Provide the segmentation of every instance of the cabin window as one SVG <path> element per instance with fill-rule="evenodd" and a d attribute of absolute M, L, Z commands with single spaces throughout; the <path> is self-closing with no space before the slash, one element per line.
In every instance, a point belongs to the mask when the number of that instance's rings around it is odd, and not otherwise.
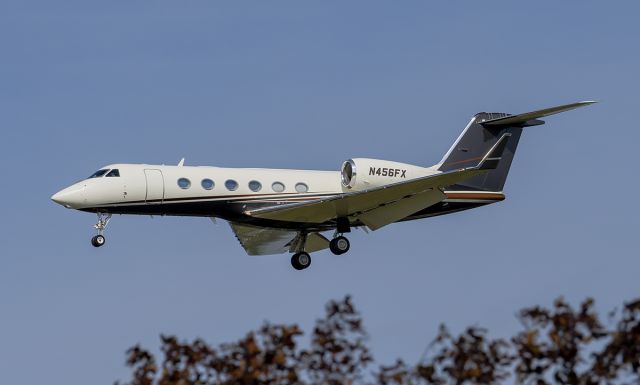
<path fill-rule="evenodd" d="M 253 180 L 251 181 L 250 181 L 248 185 L 251 191 L 256 192 L 260 191 L 262 187 L 261 183 L 257 181 Z"/>
<path fill-rule="evenodd" d="M 191 183 L 189 179 L 185 178 L 179 178 L 177 182 L 178 186 L 183 189 L 187 189 L 190 187 Z"/>
<path fill-rule="evenodd" d="M 306 193 L 308 190 L 308 186 L 304 183 L 300 182 L 295 185 L 295 190 L 299 193 Z"/>
<path fill-rule="evenodd" d="M 201 185 L 203 189 L 207 190 L 211 190 L 214 188 L 215 184 L 213 181 L 213 180 L 206 178 L 201 181 Z"/>
<path fill-rule="evenodd" d="M 230 191 L 235 191 L 238 187 L 238 183 L 234 180 L 233 180 L 230 179 L 225 182 L 225 187 Z"/>
<path fill-rule="evenodd" d="M 106 177 L 120 177 L 119 170 L 117 169 L 113 169 L 104 176 Z"/>
<path fill-rule="evenodd" d="M 97 171 L 90 176 L 89 175 L 88 179 L 101 177 L 109 171 L 109 169 L 102 169 Z"/>
<path fill-rule="evenodd" d="M 279 182 L 274 182 L 272 185 L 272 187 L 273 191 L 278 192 L 282 192 L 285 190 L 285 186 L 283 183 Z"/>

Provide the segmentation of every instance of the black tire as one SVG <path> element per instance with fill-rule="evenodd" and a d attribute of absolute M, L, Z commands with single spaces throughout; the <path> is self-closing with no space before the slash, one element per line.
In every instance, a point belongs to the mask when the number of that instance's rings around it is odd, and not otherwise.
<path fill-rule="evenodd" d="M 311 258 L 309 254 L 305 252 L 301 252 L 294 254 L 291 259 L 291 263 L 295 270 L 301 270 L 305 269 L 309 267 L 311 263 Z"/>
<path fill-rule="evenodd" d="M 97 235 L 91 238 L 91 244 L 95 247 L 100 247 L 104 245 L 106 241 L 105 237 L 102 235 Z"/>
<path fill-rule="evenodd" d="M 340 255 L 345 253 L 349 251 L 350 247 L 350 243 L 348 239 L 346 237 L 342 236 L 338 236 L 330 241 L 330 249 L 332 253 L 336 255 Z"/>

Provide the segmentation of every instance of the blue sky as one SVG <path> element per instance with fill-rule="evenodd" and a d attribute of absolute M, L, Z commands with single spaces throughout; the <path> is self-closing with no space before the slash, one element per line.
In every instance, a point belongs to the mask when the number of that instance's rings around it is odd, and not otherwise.
<path fill-rule="evenodd" d="M 443 321 L 457 331 L 472 323 L 490 328 L 493 336 L 505 336 L 519 329 L 514 311 L 526 305 L 547 304 L 561 294 L 574 303 L 590 295 L 596 298 L 599 309 L 608 310 L 640 294 L 638 250 L 637 157 L 640 52 L 637 2 L 494 2 L 274 1 L 40 2 L 7 0 L 0 3 L 0 143 L 3 213 L 0 220 L 0 369 L 5 383 L 14 385 L 110 383 L 127 377 L 124 351 L 136 342 L 157 349 L 159 333 L 174 333 L 184 338 L 202 337 L 214 344 L 233 340 L 265 321 L 299 323 L 308 330 L 328 300 L 350 293 L 364 314 L 376 359 L 385 364 L 399 357 L 415 363 Z M 114 217 L 107 233 L 108 245 L 96 250 L 90 244 L 94 215 L 66 210 L 48 199 L 55 192 L 110 162 L 177 163 L 182 156 L 191 165 L 282 167 L 337 170 L 347 157 L 373 157 L 430 166 L 439 160 L 474 113 L 482 111 L 515 113 L 585 99 L 601 101 L 594 106 L 548 118 L 547 125 L 525 130 L 505 190 L 507 201 L 472 211 L 384 228 L 374 233 L 352 232 L 350 253 L 337 258 L 328 252 L 315 253 L 312 268 L 300 273 L 290 268 L 288 256 L 247 257 L 224 222 L 214 225 L 204 218 Z"/>

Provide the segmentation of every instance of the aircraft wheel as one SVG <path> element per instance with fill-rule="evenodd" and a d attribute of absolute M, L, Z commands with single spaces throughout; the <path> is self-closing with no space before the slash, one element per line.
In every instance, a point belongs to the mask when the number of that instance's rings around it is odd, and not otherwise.
<path fill-rule="evenodd" d="M 330 241 L 330 249 L 332 253 L 336 255 L 340 255 L 346 253 L 350 248 L 350 243 L 349 241 L 346 237 L 342 236 L 338 236 Z"/>
<path fill-rule="evenodd" d="M 106 241 L 104 236 L 102 235 L 97 235 L 91 238 L 91 244 L 95 247 L 99 247 L 105 244 Z"/>
<path fill-rule="evenodd" d="M 291 259 L 291 263 L 293 267 L 297 270 L 301 270 L 305 269 L 309 267 L 311 263 L 311 258 L 309 254 L 305 252 L 300 252 L 295 254 L 294 254 Z"/>

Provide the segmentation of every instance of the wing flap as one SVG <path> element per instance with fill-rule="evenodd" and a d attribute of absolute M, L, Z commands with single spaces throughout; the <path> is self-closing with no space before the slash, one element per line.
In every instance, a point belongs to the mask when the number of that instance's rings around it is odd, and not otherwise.
<path fill-rule="evenodd" d="M 243 248 L 244 248 L 248 255 L 266 255 L 279 254 L 296 251 L 295 249 L 300 242 L 301 234 L 297 231 L 282 229 L 260 227 L 237 223 L 233 222 L 229 222 L 233 232 Z M 322 235 L 318 233 L 312 233 L 306 235 L 305 251 L 312 252 L 322 250 L 329 247 L 329 241 Z"/>
<path fill-rule="evenodd" d="M 305 247 L 305 251 L 309 252 L 313 252 L 329 248 L 330 241 L 320 233 L 311 233 L 307 235 L 307 239 Z"/>
<path fill-rule="evenodd" d="M 356 217 L 361 221 L 370 229 L 374 231 L 382 227 L 395 222 L 441 201 L 445 199 L 446 195 L 439 189 L 433 189 L 395 202 L 366 212 Z"/>

